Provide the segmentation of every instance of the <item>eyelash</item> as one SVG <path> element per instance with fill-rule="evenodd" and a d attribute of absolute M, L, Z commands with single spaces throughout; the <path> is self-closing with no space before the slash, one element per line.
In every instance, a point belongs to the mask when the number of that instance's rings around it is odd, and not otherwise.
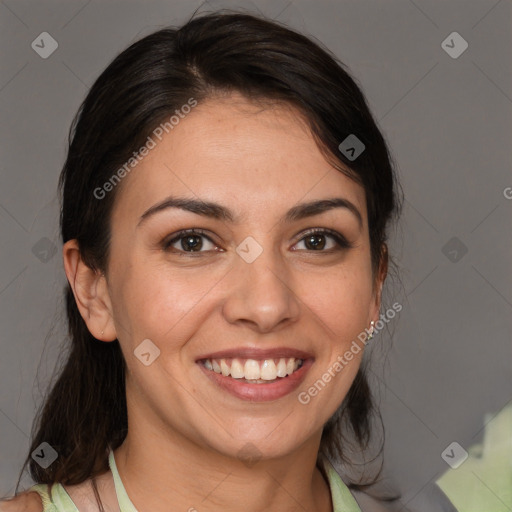
<path fill-rule="evenodd" d="M 172 236 L 172 239 L 164 239 L 162 243 L 162 249 L 167 252 L 177 252 L 181 256 L 190 255 L 194 256 L 208 251 L 184 251 L 180 249 L 170 248 L 174 243 L 188 236 L 203 236 L 215 245 L 215 242 L 208 236 L 204 230 L 197 228 L 193 228 L 189 229 L 183 230 Z M 314 235 L 327 235 L 334 239 L 338 246 L 338 247 L 325 250 L 306 250 L 307 252 L 330 253 L 346 249 L 351 249 L 355 245 L 347 241 L 345 237 L 336 231 L 325 228 L 313 228 L 302 234 L 302 238 L 297 243 L 302 241 L 309 236 Z"/>

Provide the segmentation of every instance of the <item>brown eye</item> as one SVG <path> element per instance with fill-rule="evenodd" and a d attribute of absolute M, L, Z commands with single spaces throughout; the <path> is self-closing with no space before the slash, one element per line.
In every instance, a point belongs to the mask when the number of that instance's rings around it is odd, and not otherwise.
<path fill-rule="evenodd" d="M 318 229 L 308 232 L 298 243 L 304 242 L 305 250 L 317 252 L 330 252 L 343 249 L 351 248 L 353 246 L 338 232 L 324 229 Z M 325 239 L 330 239 L 334 241 L 334 243 L 329 244 Z"/>
<path fill-rule="evenodd" d="M 304 238 L 305 245 L 308 250 L 324 249 L 326 245 L 326 236 L 323 234 L 311 234 Z"/>
<path fill-rule="evenodd" d="M 209 237 L 206 236 L 202 230 L 188 229 L 175 234 L 172 239 L 168 240 L 163 243 L 163 249 L 170 252 L 175 251 L 188 253 L 201 252 L 205 252 L 211 250 L 216 247 Z M 209 243 L 213 247 L 207 247 Z M 176 247 L 172 246 L 176 245 Z"/>

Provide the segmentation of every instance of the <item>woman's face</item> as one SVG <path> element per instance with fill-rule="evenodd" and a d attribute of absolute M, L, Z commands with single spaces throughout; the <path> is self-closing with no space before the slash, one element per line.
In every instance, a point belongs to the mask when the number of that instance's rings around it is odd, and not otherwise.
<path fill-rule="evenodd" d="M 200 103 L 166 135 L 123 180 L 112 213 L 112 235 L 107 277 L 111 316 L 127 365 L 127 394 L 130 417 L 141 431 L 173 435 L 233 457 L 250 447 L 261 457 L 278 457 L 310 441 L 319 442 L 322 427 L 344 399 L 361 363 L 362 350 L 340 368 L 336 362 L 378 314 L 380 282 L 373 287 L 364 189 L 328 164 L 299 116 L 288 107 L 258 107 L 237 95 Z M 209 204 L 196 212 L 163 204 L 172 198 Z M 327 203 L 305 207 L 326 200 L 340 200 L 341 206 L 326 207 Z M 201 230 L 201 234 L 180 234 L 180 230 Z M 337 235 L 351 244 L 349 248 L 339 244 Z M 316 228 L 330 233 L 306 234 Z"/>

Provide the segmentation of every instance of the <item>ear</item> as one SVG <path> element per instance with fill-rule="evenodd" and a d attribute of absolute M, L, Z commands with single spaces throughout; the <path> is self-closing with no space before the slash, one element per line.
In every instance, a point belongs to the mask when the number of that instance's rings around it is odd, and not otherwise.
<path fill-rule="evenodd" d="M 375 280 L 374 287 L 374 298 L 372 307 L 370 313 L 370 320 L 377 322 L 380 317 L 379 315 L 381 303 L 383 286 L 388 270 L 388 251 L 387 244 L 383 243 L 381 247 L 381 256 L 379 266 Z"/>
<path fill-rule="evenodd" d="M 100 271 L 92 269 L 83 262 L 77 240 L 73 239 L 65 243 L 63 247 L 63 257 L 65 272 L 73 292 L 78 309 L 90 332 L 97 339 L 103 341 L 114 341 L 117 337 L 112 312 L 112 306 L 105 277 Z"/>

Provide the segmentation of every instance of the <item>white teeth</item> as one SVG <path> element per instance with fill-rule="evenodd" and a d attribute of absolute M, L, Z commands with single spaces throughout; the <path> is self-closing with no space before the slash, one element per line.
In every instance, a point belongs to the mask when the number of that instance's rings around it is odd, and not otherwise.
<path fill-rule="evenodd" d="M 266 380 L 272 380 L 276 379 L 277 375 L 277 371 L 276 366 L 273 360 L 269 359 L 270 360 L 264 360 L 261 366 L 261 379 Z"/>
<path fill-rule="evenodd" d="M 260 367 L 258 361 L 249 359 L 245 362 L 244 369 L 244 377 L 248 380 L 255 380 L 260 379 Z M 261 378 L 266 378 L 263 375 L 263 371 L 261 371 Z"/>
<path fill-rule="evenodd" d="M 231 377 L 236 378 L 244 378 L 244 368 L 239 360 L 235 358 L 235 359 L 232 360 L 230 374 L 231 372 Z"/>
<path fill-rule="evenodd" d="M 286 360 L 283 358 L 281 358 L 278 363 L 277 368 L 277 377 L 285 377 L 287 374 L 287 369 Z"/>
<path fill-rule="evenodd" d="M 245 359 L 237 359 L 239 358 L 230 359 L 231 365 L 228 364 L 224 358 L 219 360 L 211 359 L 204 360 L 204 365 L 207 369 L 226 376 L 230 376 L 236 379 L 245 379 L 254 383 L 258 383 L 272 381 L 278 378 L 283 378 L 297 370 L 303 363 L 302 359 L 291 358 L 267 359 L 263 360 Z"/>
<path fill-rule="evenodd" d="M 224 376 L 229 376 L 230 374 L 230 369 L 225 360 L 226 359 L 221 359 L 220 364 L 223 377 Z"/>

